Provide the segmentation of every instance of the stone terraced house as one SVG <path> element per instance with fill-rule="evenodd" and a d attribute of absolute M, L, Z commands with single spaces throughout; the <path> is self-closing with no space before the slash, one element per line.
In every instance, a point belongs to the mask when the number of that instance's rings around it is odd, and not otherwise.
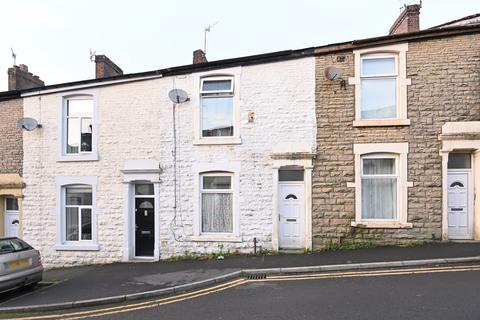
<path fill-rule="evenodd" d="M 54 267 L 139 260 L 158 260 L 180 255 L 236 252 L 251 253 L 255 250 L 313 250 L 348 241 L 387 244 L 456 239 L 480 239 L 480 200 L 474 196 L 480 185 L 480 15 L 474 15 L 425 30 L 419 31 L 419 5 L 412 5 L 405 8 L 386 36 L 318 47 L 208 62 L 201 50 L 195 51 L 192 65 L 125 75 L 117 65 L 101 54 L 95 57 L 96 79 L 45 86 L 41 83 L 0 94 L 0 156 L 0 207 L 3 217 L 16 214 L 21 226 L 16 232 L 41 251 L 45 267 Z M 28 131 L 14 128 L 20 117 L 36 119 L 42 127 Z"/>
<path fill-rule="evenodd" d="M 313 184 L 313 247 L 317 248 L 334 243 L 346 241 L 392 244 L 421 241 L 457 239 L 480 240 L 480 197 L 475 196 L 480 185 L 480 14 L 474 15 L 422 31 L 418 27 L 420 5 L 406 6 L 387 36 L 315 48 L 316 73 L 317 155 L 314 161 Z M 325 69 L 343 74 L 339 81 L 330 80 L 325 77 Z"/>

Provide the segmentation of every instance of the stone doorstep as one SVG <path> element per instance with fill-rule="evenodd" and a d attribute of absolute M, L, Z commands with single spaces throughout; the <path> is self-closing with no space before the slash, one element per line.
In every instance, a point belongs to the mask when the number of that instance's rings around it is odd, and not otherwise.
<path fill-rule="evenodd" d="M 85 300 L 52 304 L 17 307 L 10 307 L 0 308 L 0 313 L 14 313 L 49 311 L 54 311 L 84 307 L 89 307 L 107 304 L 144 299 L 168 295 L 175 293 L 189 291 L 205 287 L 217 283 L 222 283 L 235 278 L 246 277 L 250 275 L 271 275 L 301 273 L 308 273 L 332 271 L 359 270 L 377 269 L 412 266 L 423 266 L 462 263 L 475 262 L 480 262 L 480 256 L 472 256 L 474 257 L 445 258 L 418 260 L 412 260 L 381 262 L 344 264 L 297 267 L 254 269 L 245 269 L 220 276 L 212 278 L 176 286 L 167 288 L 118 296 L 107 297 Z"/>

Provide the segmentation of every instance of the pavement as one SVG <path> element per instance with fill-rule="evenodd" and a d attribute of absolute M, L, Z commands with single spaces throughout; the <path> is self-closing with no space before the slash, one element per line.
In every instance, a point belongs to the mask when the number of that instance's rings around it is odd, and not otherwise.
<path fill-rule="evenodd" d="M 20 291 L 3 299 L 0 308 L 63 303 L 103 298 L 137 293 L 171 287 L 208 279 L 247 269 L 270 268 L 278 268 L 363 263 L 448 258 L 471 257 L 480 256 L 480 243 L 457 243 L 450 242 L 429 244 L 412 247 L 394 247 L 390 246 L 352 250 L 344 250 L 304 254 L 288 254 L 253 256 L 248 255 L 227 257 L 223 260 L 203 260 L 121 263 L 103 265 L 85 266 L 51 270 L 45 272 L 44 281 L 57 283 L 31 292 Z"/>

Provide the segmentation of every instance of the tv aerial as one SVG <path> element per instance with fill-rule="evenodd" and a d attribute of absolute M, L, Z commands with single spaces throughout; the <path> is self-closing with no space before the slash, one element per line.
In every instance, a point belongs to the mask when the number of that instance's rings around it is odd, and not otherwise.
<path fill-rule="evenodd" d="M 13 65 L 16 65 L 16 53 L 14 52 L 12 47 L 10 48 L 11 50 L 13 62 Z"/>
<path fill-rule="evenodd" d="M 38 123 L 36 119 L 25 117 L 27 118 L 22 118 L 17 121 L 17 128 L 21 129 L 25 129 L 27 131 L 31 131 L 37 128 L 41 128 L 42 126 L 42 125 Z"/>
<path fill-rule="evenodd" d="M 93 62 L 95 61 L 96 51 L 91 49 L 90 48 L 89 58 L 90 56 L 90 61 Z"/>
<path fill-rule="evenodd" d="M 169 97 L 172 102 L 176 104 L 183 103 L 189 101 L 188 95 L 187 92 L 181 89 L 172 89 L 168 94 Z"/>
<path fill-rule="evenodd" d="M 215 23 L 204 28 L 204 50 L 203 50 L 206 55 L 207 49 L 206 51 L 207 41 L 207 32 L 210 32 L 213 27 L 219 23 L 219 21 L 215 22 Z"/>

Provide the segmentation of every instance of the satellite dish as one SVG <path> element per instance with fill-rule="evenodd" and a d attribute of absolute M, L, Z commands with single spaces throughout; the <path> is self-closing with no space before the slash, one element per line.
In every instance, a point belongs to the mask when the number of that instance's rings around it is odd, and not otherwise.
<path fill-rule="evenodd" d="M 189 100 L 187 92 L 181 89 L 172 89 L 168 94 L 168 95 L 170 99 L 173 103 L 183 103 Z"/>
<path fill-rule="evenodd" d="M 325 77 L 329 80 L 333 81 L 334 80 L 340 80 L 342 76 L 342 71 L 339 69 L 335 67 L 328 67 L 326 68 L 325 69 Z"/>
<path fill-rule="evenodd" d="M 32 118 L 22 118 L 17 121 L 17 128 L 24 129 L 28 131 L 31 131 L 37 128 L 41 128 L 42 127 L 41 124 L 38 124 L 37 120 L 36 120 Z"/>

